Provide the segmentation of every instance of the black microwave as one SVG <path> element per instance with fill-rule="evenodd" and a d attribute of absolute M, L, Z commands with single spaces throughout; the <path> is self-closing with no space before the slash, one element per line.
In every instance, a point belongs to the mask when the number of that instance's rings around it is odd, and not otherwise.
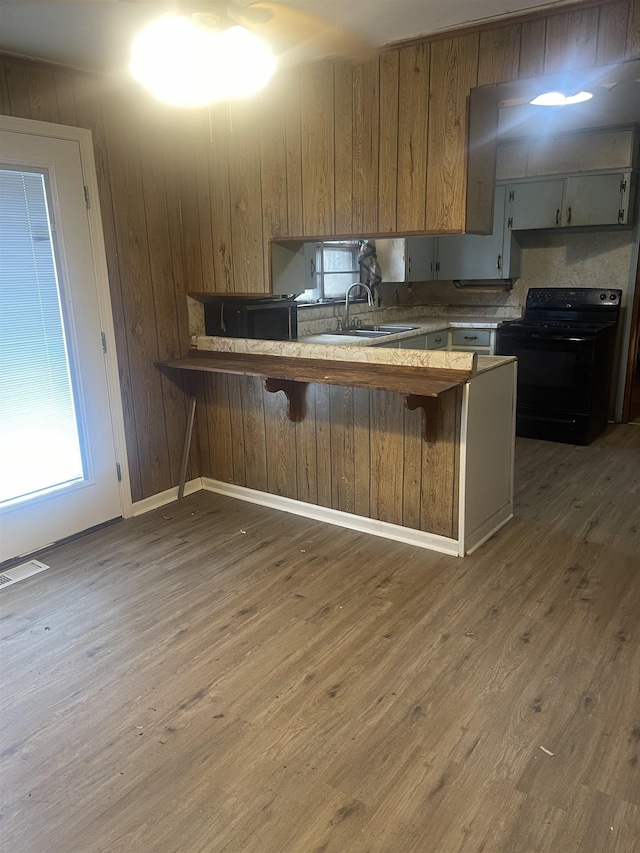
<path fill-rule="evenodd" d="M 293 297 L 262 297 L 226 298 L 215 298 L 204 303 L 205 327 L 205 335 L 272 340 L 297 340 L 297 304 Z"/>

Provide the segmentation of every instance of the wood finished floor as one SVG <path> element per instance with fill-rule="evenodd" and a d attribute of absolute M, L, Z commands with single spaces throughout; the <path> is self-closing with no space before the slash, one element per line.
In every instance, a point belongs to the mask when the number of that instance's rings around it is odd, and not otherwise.
<path fill-rule="evenodd" d="M 566 853 L 570 851 L 636 853 L 640 846 L 640 429 L 616 426 L 589 448 L 518 440 L 516 518 L 474 555 L 460 560 L 204 493 L 51 550 L 43 558 L 51 570 L 1 591 L 2 674 L 0 847 L 12 853 L 146 853 L 246 851 L 250 853 Z"/>

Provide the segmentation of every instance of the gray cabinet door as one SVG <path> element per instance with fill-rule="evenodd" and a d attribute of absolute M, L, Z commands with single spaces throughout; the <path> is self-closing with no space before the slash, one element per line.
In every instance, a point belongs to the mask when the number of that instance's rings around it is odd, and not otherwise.
<path fill-rule="evenodd" d="M 299 294 L 307 290 L 314 290 L 317 286 L 315 263 L 316 253 L 316 243 L 291 242 L 273 243 L 271 247 L 271 293 L 279 295 L 286 295 Z"/>
<path fill-rule="evenodd" d="M 511 273 L 505 269 L 505 254 L 504 250 L 505 236 L 504 226 L 505 222 L 505 209 L 506 187 L 502 185 L 495 188 L 493 233 L 489 235 L 471 235 L 467 234 L 438 237 L 436 242 L 437 250 L 436 270 L 438 280 L 483 280 L 507 278 Z M 508 233 L 507 240 L 512 237 Z"/>
<path fill-rule="evenodd" d="M 512 231 L 555 227 L 560 225 L 563 205 L 563 178 L 552 180 L 540 180 L 509 185 L 508 189 L 510 194 L 509 214 Z"/>
<path fill-rule="evenodd" d="M 406 271 L 405 280 L 411 282 L 431 281 L 435 278 L 434 267 L 434 238 L 426 236 L 422 237 L 408 237 L 406 248 Z"/>
<path fill-rule="evenodd" d="M 614 173 L 610 174 L 589 175 L 566 178 L 565 198 L 562 224 L 567 226 L 610 225 L 625 224 L 628 211 L 625 211 L 624 186 L 628 186 L 625 173 Z M 622 210 L 622 218 L 619 217 Z"/>

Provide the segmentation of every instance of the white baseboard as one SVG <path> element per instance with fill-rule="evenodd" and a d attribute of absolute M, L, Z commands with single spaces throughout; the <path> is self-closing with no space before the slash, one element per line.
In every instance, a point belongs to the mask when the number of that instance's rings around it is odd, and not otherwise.
<path fill-rule="evenodd" d="M 173 487 L 132 504 L 132 512 L 133 516 L 138 516 L 177 500 L 178 498 L 178 487 Z M 185 483 L 184 495 L 187 495 L 194 493 L 203 489 L 201 478 L 195 478 Z"/>
<path fill-rule="evenodd" d="M 513 505 L 508 503 L 473 531 L 465 537 L 465 554 L 469 555 L 483 544 L 490 538 L 513 517 Z"/>
<path fill-rule="evenodd" d="M 333 509 L 232 484 L 203 477 L 202 488 L 225 496 L 250 502 L 335 525 L 428 549 L 454 556 L 459 556 L 459 544 L 457 540 Z"/>

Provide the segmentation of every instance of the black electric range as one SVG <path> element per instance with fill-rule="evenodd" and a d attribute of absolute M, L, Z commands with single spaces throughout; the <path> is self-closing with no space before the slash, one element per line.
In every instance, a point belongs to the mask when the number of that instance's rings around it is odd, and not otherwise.
<path fill-rule="evenodd" d="M 528 292 L 524 314 L 522 320 L 502 322 L 497 331 L 497 354 L 518 356 L 518 381 L 516 433 L 522 436 L 584 445 L 589 443 L 606 427 L 614 365 L 615 343 L 620 312 L 621 290 L 606 288 L 531 288 Z"/>

